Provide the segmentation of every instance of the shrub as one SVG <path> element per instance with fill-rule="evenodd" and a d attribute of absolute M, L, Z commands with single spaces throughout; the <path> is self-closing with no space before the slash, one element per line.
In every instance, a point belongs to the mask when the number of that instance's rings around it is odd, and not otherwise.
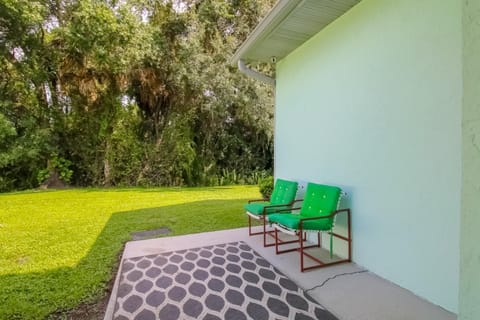
<path fill-rule="evenodd" d="M 273 176 L 269 176 L 262 179 L 260 179 L 259 184 L 260 193 L 261 193 L 263 197 L 267 199 L 270 198 L 271 195 L 274 187 L 274 180 Z"/>
<path fill-rule="evenodd" d="M 48 162 L 47 168 L 40 170 L 37 175 L 37 179 L 40 184 L 45 183 L 49 184 L 48 180 L 56 180 L 60 179 L 64 183 L 68 184 L 70 182 L 73 172 L 70 168 L 72 162 L 64 158 L 54 155 Z"/>

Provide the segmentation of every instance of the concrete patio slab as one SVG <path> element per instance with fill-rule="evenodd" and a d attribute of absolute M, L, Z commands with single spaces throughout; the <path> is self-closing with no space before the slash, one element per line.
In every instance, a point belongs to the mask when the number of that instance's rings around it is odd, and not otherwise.
<path fill-rule="evenodd" d="M 273 247 L 264 248 L 262 244 L 263 240 L 261 236 L 248 237 L 247 228 L 236 229 L 181 236 L 127 242 L 122 259 L 130 258 L 186 249 L 194 248 L 237 241 L 243 241 L 307 292 L 322 305 L 340 319 L 345 320 L 408 320 L 421 319 L 452 320 L 456 319 L 456 315 L 437 306 L 390 282 L 385 280 L 353 263 L 344 264 L 310 271 L 302 273 L 299 270 L 299 262 L 298 253 L 294 252 L 280 255 L 276 255 Z M 105 315 L 105 320 L 111 320 L 114 312 L 119 276 L 118 274 Z"/>

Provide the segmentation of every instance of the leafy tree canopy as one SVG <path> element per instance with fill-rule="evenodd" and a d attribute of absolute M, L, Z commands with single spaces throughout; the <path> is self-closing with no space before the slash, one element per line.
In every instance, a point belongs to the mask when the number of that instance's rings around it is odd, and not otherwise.
<path fill-rule="evenodd" d="M 78 185 L 207 185 L 255 182 L 261 176 L 272 169 L 272 88 L 241 75 L 227 60 L 274 1 L 269 0 L 66 0 L 0 0 L 0 191 L 38 187 L 38 178 L 58 174 L 56 164 L 61 163 L 71 183 Z M 270 66 L 258 66 L 269 73 Z"/>

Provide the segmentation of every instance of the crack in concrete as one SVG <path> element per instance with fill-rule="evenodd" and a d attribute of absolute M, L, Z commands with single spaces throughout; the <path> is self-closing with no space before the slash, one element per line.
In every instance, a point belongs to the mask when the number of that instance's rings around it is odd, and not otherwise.
<path fill-rule="evenodd" d="M 306 289 L 305 292 L 308 292 L 322 287 L 329 281 L 341 276 L 353 275 L 357 274 L 364 273 L 368 272 L 368 270 L 363 270 L 359 271 L 347 273 L 344 273 L 338 274 L 328 278 L 319 285 L 317 285 L 309 289 Z"/>

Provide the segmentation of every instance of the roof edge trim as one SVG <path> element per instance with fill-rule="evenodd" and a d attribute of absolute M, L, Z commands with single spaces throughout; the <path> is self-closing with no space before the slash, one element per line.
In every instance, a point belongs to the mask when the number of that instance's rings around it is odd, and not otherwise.
<path fill-rule="evenodd" d="M 257 42 L 262 40 L 268 36 L 272 32 L 273 32 L 280 23 L 299 5 L 306 0 L 279 0 L 266 16 L 262 19 L 256 27 L 250 34 L 247 38 L 236 51 L 230 60 L 230 64 L 236 64 L 238 60 L 242 59 L 242 55 L 248 50 Z"/>

